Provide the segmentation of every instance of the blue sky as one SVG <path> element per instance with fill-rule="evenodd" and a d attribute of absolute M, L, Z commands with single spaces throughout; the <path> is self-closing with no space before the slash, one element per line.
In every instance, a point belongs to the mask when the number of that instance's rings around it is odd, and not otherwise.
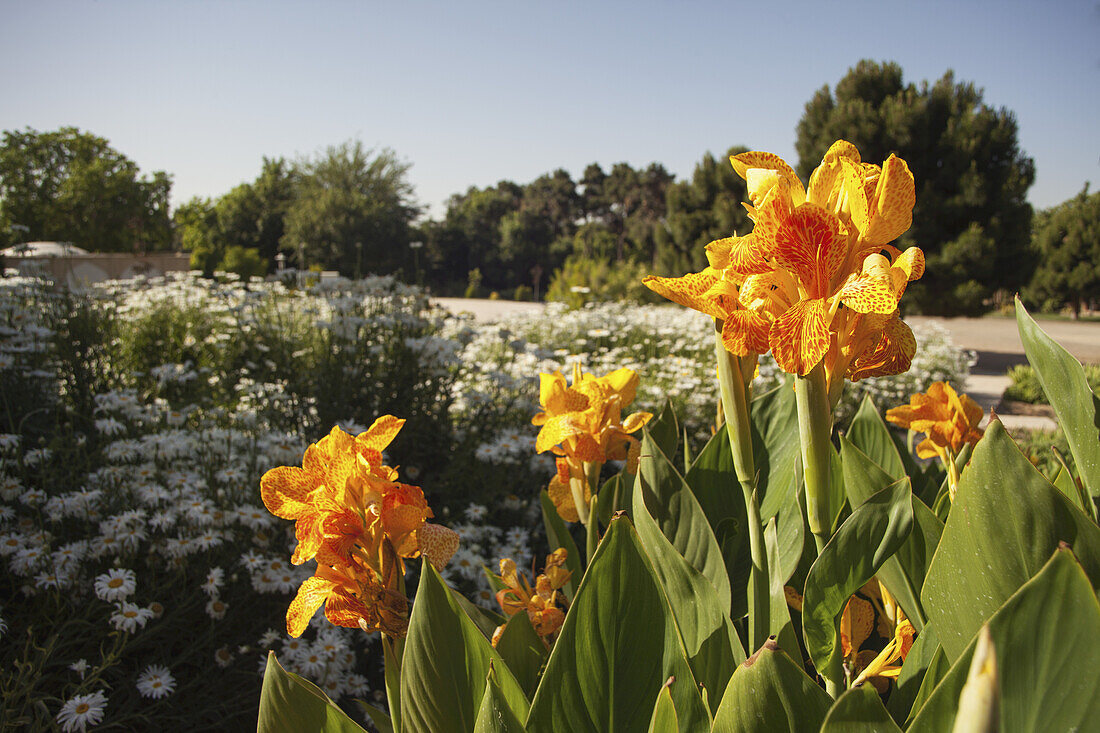
<path fill-rule="evenodd" d="M 8 0 L 0 4 L 0 129 L 76 126 L 103 136 L 147 171 L 161 169 L 173 175 L 173 201 L 219 195 L 258 174 L 263 156 L 295 158 L 352 138 L 393 149 L 408 162 L 419 201 L 438 215 L 449 194 L 507 178 L 521 183 L 560 166 L 578 176 L 589 162 L 662 163 L 679 177 L 688 176 L 706 150 L 719 154 L 736 144 L 778 153 L 794 162 L 795 128 L 807 100 L 824 84 L 834 85 L 860 58 L 898 61 L 908 81 L 936 80 L 948 69 L 985 90 L 986 103 L 1016 112 L 1021 148 L 1036 160 L 1037 176 L 1029 196 L 1034 206 L 1047 207 L 1076 194 L 1087 180 L 1100 185 L 1100 10 L 1098 2 L 805 2 L 550 2 L 197 2 Z"/>

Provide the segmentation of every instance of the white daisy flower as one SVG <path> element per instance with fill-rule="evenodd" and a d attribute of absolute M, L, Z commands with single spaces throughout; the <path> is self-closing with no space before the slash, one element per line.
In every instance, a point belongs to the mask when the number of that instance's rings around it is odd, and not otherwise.
<path fill-rule="evenodd" d="M 229 605 L 216 597 L 210 600 L 206 605 L 206 613 L 212 618 L 218 620 L 224 618 L 226 612 Z"/>
<path fill-rule="evenodd" d="M 69 664 L 69 669 L 79 674 L 81 679 L 85 679 L 84 678 L 89 665 L 86 659 L 82 658 L 70 665 Z"/>
<path fill-rule="evenodd" d="M 152 611 L 147 608 L 140 607 L 135 604 L 124 601 L 118 604 L 110 619 L 115 628 L 132 634 L 139 628 L 143 628 L 147 622 L 153 615 Z"/>
<path fill-rule="evenodd" d="M 149 665 L 137 679 L 136 686 L 142 697 L 157 699 L 168 696 L 174 691 L 177 682 L 167 667 L 160 665 Z"/>
<path fill-rule="evenodd" d="M 96 577 L 94 587 L 96 596 L 105 601 L 119 601 L 124 600 L 136 591 L 136 575 L 133 570 L 121 568 L 115 568 Z"/>
<path fill-rule="evenodd" d="M 107 698 L 103 691 L 98 691 L 88 695 L 77 695 L 65 702 L 61 709 L 56 717 L 57 722 L 65 733 L 71 733 L 75 731 L 83 732 L 90 726 L 98 725 L 102 720 L 107 702 Z"/>
<path fill-rule="evenodd" d="M 224 571 L 219 567 L 215 567 L 210 569 L 205 581 L 201 587 L 204 593 L 210 597 L 215 597 L 218 593 L 218 589 L 224 585 Z"/>

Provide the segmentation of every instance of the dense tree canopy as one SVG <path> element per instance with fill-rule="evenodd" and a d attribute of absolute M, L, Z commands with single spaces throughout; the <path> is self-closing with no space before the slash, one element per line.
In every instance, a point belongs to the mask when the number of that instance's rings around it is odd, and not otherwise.
<path fill-rule="evenodd" d="M 1046 310 L 1057 310 L 1068 305 L 1076 319 L 1084 305 L 1100 299 L 1100 192 L 1089 195 L 1087 185 L 1077 196 L 1037 216 L 1034 229 L 1033 246 L 1037 256 L 1034 274 L 1025 294 L 1028 300 Z"/>
<path fill-rule="evenodd" d="M 983 93 L 971 83 L 957 83 L 950 71 L 933 84 L 905 84 L 898 64 L 861 61 L 831 91 L 826 85 L 808 103 L 796 132 L 800 175 L 807 177 L 832 142 L 843 137 L 856 145 L 867 162 L 880 163 L 892 152 L 905 159 L 916 179 L 917 193 L 913 225 L 898 246 L 919 245 L 927 256 L 927 273 L 912 288 L 912 300 L 924 313 L 975 314 L 987 309 L 998 291 L 1009 292 L 1023 285 L 1030 272 L 1020 265 L 1029 250 L 1031 209 L 1025 197 L 1034 177 L 1034 162 L 1018 149 L 1015 115 L 1005 109 L 994 109 L 983 102 Z"/>
<path fill-rule="evenodd" d="M 29 128 L 23 131 L 5 131 L 0 149 L 0 243 L 7 244 L 12 240 L 12 224 L 26 227 L 25 239 L 50 241 L 69 241 L 90 251 L 115 252 L 139 252 L 166 249 L 172 244 L 168 202 L 171 180 L 165 172 L 158 171 L 147 177 L 139 176 L 138 165 L 111 147 L 107 140 L 71 127 L 51 132 L 39 132 Z"/>

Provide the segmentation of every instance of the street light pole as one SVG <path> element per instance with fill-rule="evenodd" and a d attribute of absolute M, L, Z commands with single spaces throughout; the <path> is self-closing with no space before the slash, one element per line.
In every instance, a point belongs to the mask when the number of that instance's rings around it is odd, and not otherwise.
<path fill-rule="evenodd" d="M 421 278 L 421 273 L 419 263 L 419 250 L 423 247 L 424 243 L 421 241 L 413 241 L 409 243 L 410 249 L 412 249 L 414 256 L 414 260 L 415 276 L 417 285 L 422 285 Z"/>

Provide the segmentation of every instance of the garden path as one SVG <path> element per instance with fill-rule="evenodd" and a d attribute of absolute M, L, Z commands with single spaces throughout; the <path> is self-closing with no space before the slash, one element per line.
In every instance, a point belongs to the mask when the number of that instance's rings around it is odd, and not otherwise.
<path fill-rule="evenodd" d="M 987 414 L 1000 405 L 1002 392 L 1011 383 L 1005 373 L 1010 366 L 1027 362 L 1014 319 L 1009 317 L 951 318 L 912 316 L 905 319 L 911 324 L 935 322 L 948 329 L 956 346 L 976 351 L 977 361 L 963 390 L 981 405 Z M 1075 357 L 1086 363 L 1100 363 L 1100 322 L 1041 320 L 1040 326 Z M 469 311 L 477 321 L 490 322 L 513 315 L 540 311 L 544 306 L 540 303 L 499 300 L 452 298 L 434 298 L 433 302 L 457 313 Z M 1032 430 L 1039 429 L 1052 430 L 1056 427 L 1052 418 L 1042 415 L 1000 414 L 1006 428 Z"/>

